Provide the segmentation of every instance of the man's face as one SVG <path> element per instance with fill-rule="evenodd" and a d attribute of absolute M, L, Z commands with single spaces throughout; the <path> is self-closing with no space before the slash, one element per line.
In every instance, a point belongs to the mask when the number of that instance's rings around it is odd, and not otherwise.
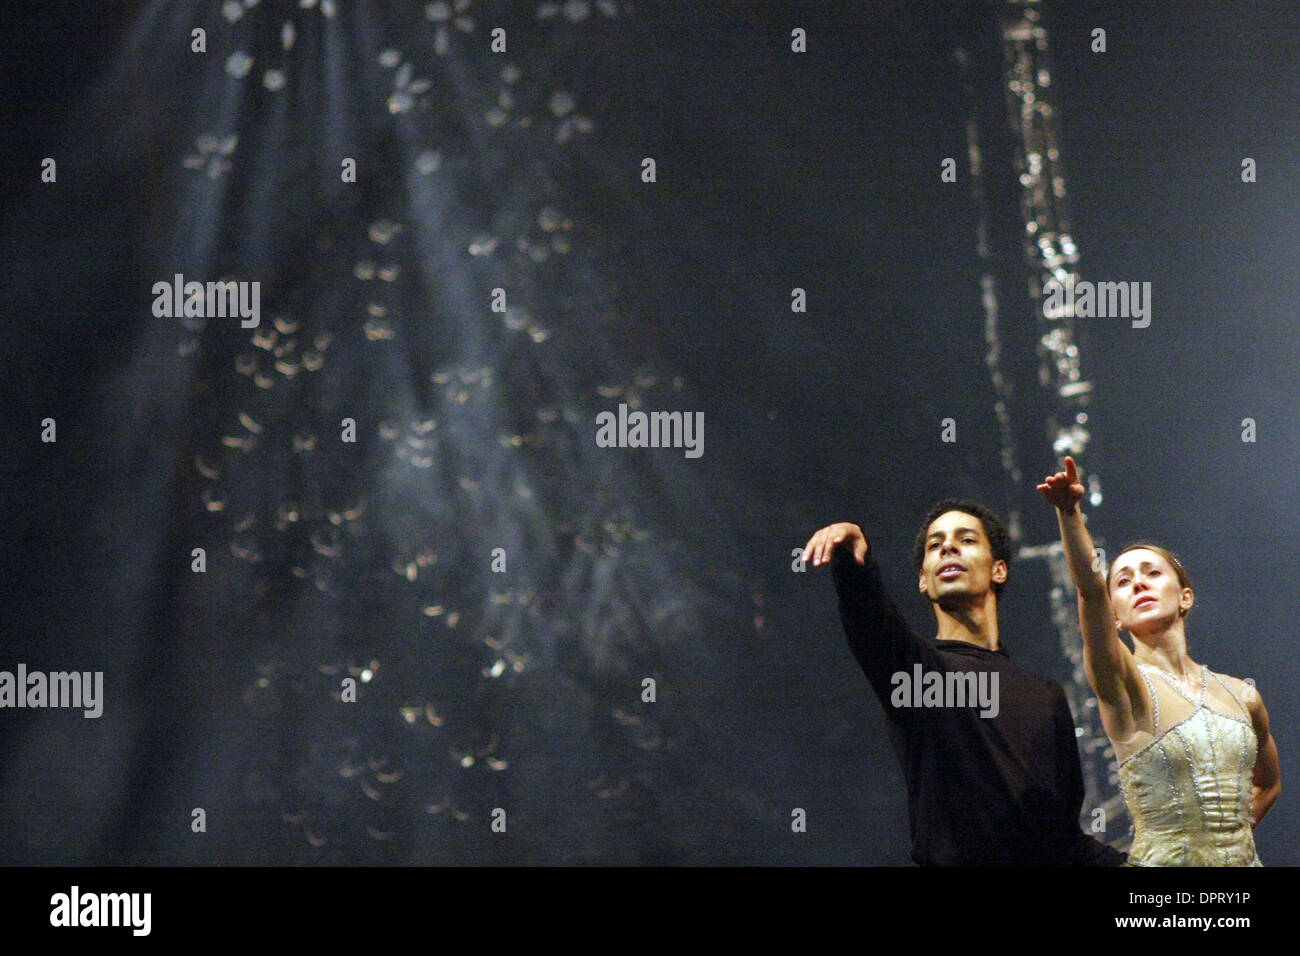
<path fill-rule="evenodd" d="M 982 601 L 994 583 L 1006 581 L 1007 565 L 1003 560 L 994 561 L 987 536 L 979 519 L 962 511 L 949 511 L 941 515 L 930 524 L 926 537 L 924 557 L 919 579 L 919 587 L 930 599 L 945 607 Z"/>

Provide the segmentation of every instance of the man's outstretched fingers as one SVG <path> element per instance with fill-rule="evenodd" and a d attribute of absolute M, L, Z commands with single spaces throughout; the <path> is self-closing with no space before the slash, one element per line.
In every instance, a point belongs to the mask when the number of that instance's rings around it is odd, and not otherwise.
<path fill-rule="evenodd" d="M 807 563 L 816 563 L 818 548 L 820 544 L 821 530 L 819 529 L 812 534 L 804 546 L 803 555 L 803 560 Z"/>
<path fill-rule="evenodd" d="M 820 552 L 822 541 L 822 534 L 819 530 L 811 540 L 810 552 L 809 553 L 811 562 L 816 566 L 820 563 Z"/>

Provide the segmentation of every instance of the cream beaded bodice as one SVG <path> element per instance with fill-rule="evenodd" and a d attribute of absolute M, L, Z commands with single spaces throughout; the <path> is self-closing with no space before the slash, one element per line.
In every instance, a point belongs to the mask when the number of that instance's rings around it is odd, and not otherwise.
<path fill-rule="evenodd" d="M 1250 820 L 1253 774 L 1258 742 L 1247 710 L 1225 681 L 1213 675 L 1241 711 L 1237 715 L 1218 711 L 1206 704 L 1211 671 L 1202 665 L 1202 685 L 1198 701 L 1190 698 L 1162 669 L 1138 663 L 1154 704 L 1154 739 L 1119 763 L 1119 784 L 1134 826 L 1134 841 L 1129 852 L 1130 864 L 1162 866 L 1259 866 Z M 1166 700 L 1166 717 L 1172 724 L 1162 731 L 1159 697 L 1149 675 L 1161 677 L 1182 699 Z M 1192 705 L 1190 712 L 1169 714 L 1174 701 Z"/>

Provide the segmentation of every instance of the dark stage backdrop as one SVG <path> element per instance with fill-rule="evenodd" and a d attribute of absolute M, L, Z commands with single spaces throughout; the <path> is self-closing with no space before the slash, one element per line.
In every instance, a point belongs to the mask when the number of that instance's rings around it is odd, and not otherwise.
<path fill-rule="evenodd" d="M 994 3 L 345 3 L 262 3 L 52 3 L 3 11 L 3 206 L 0 212 L 3 668 L 104 672 L 103 716 L 34 709 L 0 712 L 0 861 L 11 864 L 305 863 L 904 864 L 910 859 L 904 789 L 879 708 L 844 644 L 827 569 L 793 572 L 791 551 L 832 520 L 862 523 L 913 626 L 935 633 L 909 568 L 911 540 L 928 505 L 950 493 L 1008 502 L 986 355 L 956 47 L 967 49 L 991 118 L 1004 117 Z M 1047 5 L 1072 217 L 1084 277 L 1153 283 L 1152 326 L 1081 319 L 1082 363 L 1096 390 L 1090 424 L 1106 487 L 1092 530 L 1112 547 L 1148 535 L 1177 549 L 1197 584 L 1190 653 L 1216 670 L 1257 680 L 1286 771 L 1300 748 L 1295 629 L 1297 278 L 1300 17 L 1293 3 L 1182 3 L 1159 9 L 1081 0 Z M 1042 565 L 1020 564 L 999 612 L 1015 660 L 1064 681 Z M 155 316 L 152 286 L 175 276 L 260 282 L 261 325 Z M 703 413 L 703 451 L 597 447 L 597 414 L 620 407 Z M 1055 469 L 1037 398 L 1034 332 L 1009 310 L 1004 362 L 1021 399 L 1012 408 L 1027 477 Z M 1003 275 L 1019 268 L 1008 132 L 995 122 L 983 129 Z M 1297 800 L 1287 792 L 1255 835 L 1265 864 L 1299 864 Z M 1047 505 L 1023 500 L 1028 543 L 1056 533 Z M 960 182 L 940 182 L 943 158 L 959 158 Z M 496 25 L 507 27 L 508 52 L 489 51 Z M 1108 53 L 1089 50 L 1096 26 L 1108 30 Z M 1257 161 L 1258 182 L 1241 183 L 1242 158 Z M 794 28 L 807 30 L 808 53 L 790 52 Z M 791 832 L 792 809 L 807 810 L 807 833 Z M 206 29 L 206 53 L 191 52 L 192 28 Z M 43 158 L 57 160 L 57 182 L 41 182 Z M 791 311 L 791 289 L 806 290 L 807 312 Z"/>

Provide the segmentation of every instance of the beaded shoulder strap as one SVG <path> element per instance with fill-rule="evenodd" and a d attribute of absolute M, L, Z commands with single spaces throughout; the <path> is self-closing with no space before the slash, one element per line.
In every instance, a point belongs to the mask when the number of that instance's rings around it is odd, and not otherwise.
<path fill-rule="evenodd" d="M 1158 698 L 1154 688 L 1146 672 L 1145 665 L 1138 663 L 1139 671 L 1148 689 L 1154 710 L 1153 737 L 1159 737 L 1159 711 Z"/>
<path fill-rule="evenodd" d="M 1214 677 L 1234 701 L 1242 710 L 1246 715 L 1250 720 L 1250 711 L 1232 689 L 1230 685 L 1225 681 L 1215 672 Z M 1203 668 L 1208 672 L 1209 668 Z"/>

